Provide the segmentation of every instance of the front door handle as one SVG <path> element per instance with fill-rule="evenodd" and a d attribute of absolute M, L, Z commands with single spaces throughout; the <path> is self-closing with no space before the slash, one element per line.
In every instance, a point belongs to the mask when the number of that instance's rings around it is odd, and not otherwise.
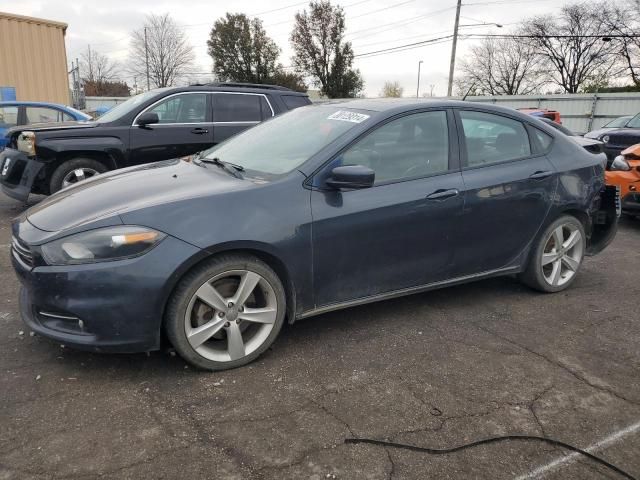
<path fill-rule="evenodd" d="M 538 180 L 543 179 L 550 177 L 554 173 L 551 171 L 538 171 L 532 174 L 531 174 L 529 178 L 532 179 Z"/>
<path fill-rule="evenodd" d="M 426 196 L 426 200 L 445 200 L 452 197 L 459 195 L 459 189 L 440 189 Z"/>
<path fill-rule="evenodd" d="M 191 133 L 200 135 L 209 133 L 209 130 L 204 128 L 195 128 L 191 130 Z"/>

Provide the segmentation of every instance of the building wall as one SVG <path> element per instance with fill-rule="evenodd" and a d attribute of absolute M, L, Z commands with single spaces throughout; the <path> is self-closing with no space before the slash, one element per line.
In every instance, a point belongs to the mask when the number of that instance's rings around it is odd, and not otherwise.
<path fill-rule="evenodd" d="M 70 104 L 65 38 L 67 24 L 0 12 L 0 86 L 15 87 L 17 100 L 30 101 L 46 101 L 66 104 Z"/>

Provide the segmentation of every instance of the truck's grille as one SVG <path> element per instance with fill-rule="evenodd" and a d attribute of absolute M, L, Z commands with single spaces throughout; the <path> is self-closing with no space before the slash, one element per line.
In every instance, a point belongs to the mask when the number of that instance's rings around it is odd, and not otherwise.
<path fill-rule="evenodd" d="M 32 268 L 34 264 L 33 255 L 29 247 L 14 236 L 12 239 L 12 251 L 15 256 L 22 262 Z"/>

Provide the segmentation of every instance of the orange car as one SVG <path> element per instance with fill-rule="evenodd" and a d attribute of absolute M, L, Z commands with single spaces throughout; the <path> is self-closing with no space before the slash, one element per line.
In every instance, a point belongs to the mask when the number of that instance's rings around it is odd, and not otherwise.
<path fill-rule="evenodd" d="M 616 157 L 606 172 L 606 181 L 607 185 L 615 185 L 620 187 L 620 195 L 623 213 L 632 216 L 640 216 L 640 144 L 636 144 L 622 151 L 620 155 Z"/>

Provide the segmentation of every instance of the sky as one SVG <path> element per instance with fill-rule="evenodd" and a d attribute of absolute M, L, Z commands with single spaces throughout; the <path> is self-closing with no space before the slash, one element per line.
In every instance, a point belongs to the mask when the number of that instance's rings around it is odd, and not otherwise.
<path fill-rule="evenodd" d="M 304 9 L 307 3 L 294 0 L 273 0 L 269 2 L 254 0 L 235 0 L 231 2 L 216 0 L 163 1 L 153 0 L 49 0 L 45 1 L 27 0 L 0 0 L 0 11 L 38 17 L 65 22 L 69 25 L 66 37 L 68 62 L 79 56 L 88 46 L 122 64 L 127 60 L 131 31 L 144 26 L 145 15 L 169 13 L 178 24 L 184 27 L 184 31 L 195 52 L 196 62 L 194 73 L 189 78 L 198 81 L 206 80 L 212 68 L 212 59 L 207 53 L 206 41 L 213 22 L 228 11 L 257 16 L 262 19 L 266 30 L 282 50 L 280 60 L 283 65 L 290 66 L 292 53 L 289 38 L 296 12 Z M 347 30 L 346 40 L 351 41 L 356 56 L 378 50 L 449 35 L 453 32 L 456 0 L 331 0 L 345 9 Z M 397 81 L 404 89 L 404 96 L 416 95 L 418 75 L 418 62 L 422 60 L 420 76 L 420 95 L 446 95 L 451 47 L 451 39 L 444 40 L 397 53 L 355 58 L 354 66 L 360 70 L 365 82 L 365 96 L 377 97 L 386 81 Z M 517 26 L 518 22 L 530 16 L 558 12 L 562 5 L 571 0 L 465 0 L 461 12 L 461 33 L 503 33 Z M 458 60 L 463 58 L 470 45 L 477 40 L 461 37 L 458 47 Z M 490 23 L 504 25 L 498 28 Z"/>

